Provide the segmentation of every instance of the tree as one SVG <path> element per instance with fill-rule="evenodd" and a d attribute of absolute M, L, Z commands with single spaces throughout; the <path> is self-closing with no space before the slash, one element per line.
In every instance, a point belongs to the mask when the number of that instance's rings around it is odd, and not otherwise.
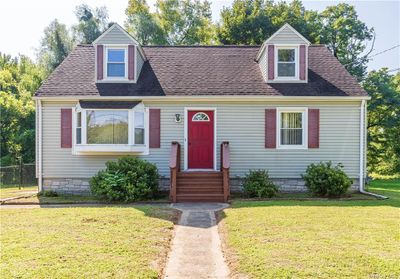
<path fill-rule="evenodd" d="M 387 69 L 385 68 L 378 71 L 373 71 L 368 74 L 363 83 L 363 87 L 372 98 L 368 103 L 368 167 L 369 171 L 381 174 L 391 174 L 400 173 L 400 147 L 399 143 L 400 135 L 400 72 L 395 75 L 390 75 Z"/>
<path fill-rule="evenodd" d="M 304 36 L 312 42 L 316 43 L 319 39 L 319 35 L 318 31 L 321 25 L 317 11 L 307 11 L 300 0 L 294 0 L 289 3 L 283 2 L 274 3 L 273 1 L 255 0 L 235 0 L 231 8 L 224 8 L 221 13 L 221 21 L 217 30 L 217 35 L 220 42 L 224 44 L 261 44 L 282 26 L 287 22 Z"/>
<path fill-rule="evenodd" d="M 320 15 L 322 20 L 321 39 L 321 43 L 325 44 L 353 76 L 357 77 L 359 81 L 365 76 L 368 59 L 368 55 L 373 49 L 373 43 L 369 53 L 363 54 L 367 47 L 367 43 L 374 38 L 374 29 L 366 27 L 366 24 L 359 20 L 356 12 L 354 6 L 347 4 L 341 3 L 335 6 L 329 6 Z"/>
<path fill-rule="evenodd" d="M 156 10 L 154 13 L 150 12 L 149 8 L 145 0 L 130 0 L 126 12 L 128 19 L 125 24 L 126 27 L 141 44 L 157 44 L 180 45 L 205 44 L 209 44 L 213 42 L 214 34 L 214 27 L 211 20 L 211 10 L 209 1 L 191 0 L 158 0 L 156 4 Z"/>
<path fill-rule="evenodd" d="M 198 0 L 158 0 L 156 4 L 156 17 L 165 35 L 166 41 L 171 45 L 182 45 L 205 44 L 209 44 L 212 42 L 214 34 L 214 30 L 211 18 L 211 10 L 210 3 L 206 0 L 202 1 Z"/>
<path fill-rule="evenodd" d="M 1 138 L 0 155 L 0 161 L 1 165 L 15 164 L 18 157 L 22 156 L 24 162 L 33 162 L 35 157 L 35 116 L 34 103 L 31 98 L 34 93 L 39 87 L 45 76 L 43 69 L 33 63 L 29 58 L 22 56 L 15 58 L 0 53 L 0 110 L 1 114 L 0 121 Z"/>
<path fill-rule="evenodd" d="M 135 39 L 137 39 L 140 44 L 144 45 L 153 44 L 161 45 L 167 43 L 164 36 L 163 31 L 160 26 L 156 20 L 155 16 L 149 11 L 149 7 L 145 0 L 129 0 L 128 7 L 126 10 L 127 20 L 125 23 L 125 26 L 128 32 L 132 34 Z"/>
<path fill-rule="evenodd" d="M 41 41 L 40 45 L 40 49 L 38 57 L 39 62 L 45 67 L 47 73 L 51 73 L 67 56 L 73 48 L 74 44 L 72 37 L 70 35 L 66 25 L 59 23 L 57 19 L 56 19 L 50 23 L 48 27 L 45 28 L 44 32 L 44 36 Z"/>
<path fill-rule="evenodd" d="M 265 3 L 261 0 L 235 0 L 231 8 L 224 7 L 221 13 L 221 22 L 218 26 L 217 31 L 218 40 L 223 44 L 261 44 L 269 35 L 273 33 L 274 27 L 271 22 L 271 19 L 266 16 L 265 9 Z M 271 1 L 267 3 L 271 6 Z"/>
<path fill-rule="evenodd" d="M 106 7 L 92 8 L 85 4 L 82 4 L 76 7 L 75 14 L 78 20 L 78 24 L 77 24 L 72 27 L 74 34 L 75 40 L 80 43 L 85 44 L 90 44 L 96 39 L 107 29 L 108 25 L 108 13 Z"/>

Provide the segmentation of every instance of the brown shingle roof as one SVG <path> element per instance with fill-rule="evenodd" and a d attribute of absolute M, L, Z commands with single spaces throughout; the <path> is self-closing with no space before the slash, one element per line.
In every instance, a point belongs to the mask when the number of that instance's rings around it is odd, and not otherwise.
<path fill-rule="evenodd" d="M 94 48 L 90 45 L 79 45 L 74 50 L 53 73 L 37 92 L 35 96 L 160 96 L 229 95 L 282 96 L 367 96 L 366 92 L 361 88 L 357 82 L 344 68 L 325 46 L 317 45 L 309 47 L 309 58 L 308 83 L 282 83 L 268 84 L 264 82 L 259 66 L 254 60 L 260 47 L 250 46 L 207 46 L 179 47 L 155 46 L 143 47 L 148 59 L 144 64 L 137 84 L 95 83 L 94 63 L 95 59 Z"/>

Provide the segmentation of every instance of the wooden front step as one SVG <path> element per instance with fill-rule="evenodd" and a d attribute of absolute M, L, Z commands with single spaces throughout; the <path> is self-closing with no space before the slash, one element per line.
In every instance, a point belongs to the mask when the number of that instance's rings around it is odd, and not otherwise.
<path fill-rule="evenodd" d="M 177 198 L 177 202 L 224 202 L 223 187 L 222 174 L 219 172 L 178 172 L 177 175 L 176 188 Z"/>
<path fill-rule="evenodd" d="M 223 194 L 177 194 L 177 202 L 224 202 L 224 198 Z"/>

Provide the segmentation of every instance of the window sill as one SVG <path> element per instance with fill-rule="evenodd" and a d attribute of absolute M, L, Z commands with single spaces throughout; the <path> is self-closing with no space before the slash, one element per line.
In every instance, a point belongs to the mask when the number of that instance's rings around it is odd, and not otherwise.
<path fill-rule="evenodd" d="M 290 145 L 281 145 L 277 147 L 277 149 L 282 150 L 306 150 L 309 148 L 306 146 Z"/>
<path fill-rule="evenodd" d="M 282 79 L 284 78 L 280 79 L 279 78 L 272 80 L 268 80 L 267 83 L 305 83 L 309 82 L 307 80 L 293 79 Z"/>
<path fill-rule="evenodd" d="M 102 80 L 96 80 L 96 83 L 136 83 L 136 81 L 135 80 L 131 80 L 123 78 L 119 79 L 114 79 L 106 78 Z"/>
<path fill-rule="evenodd" d="M 117 144 L 89 144 L 81 145 L 83 144 L 78 144 L 74 146 L 73 153 L 76 155 L 84 155 L 88 154 L 95 155 L 101 155 L 124 154 L 128 154 L 133 153 L 143 155 L 149 155 L 149 148 L 144 145 L 139 145 Z"/>

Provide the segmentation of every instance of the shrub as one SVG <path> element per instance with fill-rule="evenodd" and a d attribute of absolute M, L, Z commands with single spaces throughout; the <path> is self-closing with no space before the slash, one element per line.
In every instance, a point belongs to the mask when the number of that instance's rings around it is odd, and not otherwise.
<path fill-rule="evenodd" d="M 317 164 L 312 164 L 307 167 L 306 173 L 302 175 L 306 186 L 312 194 L 317 196 L 324 197 L 338 197 L 346 193 L 352 183 L 352 181 L 346 174 L 343 170 L 343 165 L 339 164 L 333 167 L 331 162 L 321 162 Z"/>
<path fill-rule="evenodd" d="M 278 189 L 276 185 L 272 181 L 269 177 L 267 170 L 250 170 L 248 174 L 246 174 L 244 184 L 244 191 L 247 196 L 251 197 L 266 198 L 264 197 L 270 198 L 276 195 Z"/>
<path fill-rule="evenodd" d="M 41 192 L 40 191 L 39 196 L 48 197 L 57 197 L 58 195 L 58 193 L 52 190 L 46 190 Z"/>
<path fill-rule="evenodd" d="M 98 172 L 95 176 L 91 178 L 90 183 L 91 190 L 94 195 L 112 201 L 119 201 L 130 202 L 140 200 L 148 199 L 153 197 L 157 191 L 159 174 L 156 166 L 144 160 L 134 157 L 125 156 L 115 161 L 108 161 L 106 164 L 106 169 Z"/>

